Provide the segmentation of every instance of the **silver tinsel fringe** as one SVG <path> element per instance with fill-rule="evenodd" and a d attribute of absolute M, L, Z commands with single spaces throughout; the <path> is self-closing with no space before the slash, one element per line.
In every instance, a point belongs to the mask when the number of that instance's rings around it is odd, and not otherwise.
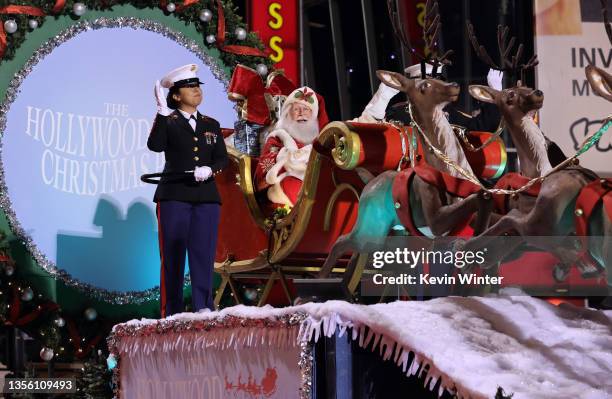
<path fill-rule="evenodd" d="M 300 359 L 298 363 L 301 373 L 301 378 L 300 399 L 308 399 L 312 398 L 312 389 L 313 366 L 314 362 L 313 351 L 314 343 L 310 342 L 301 341 L 300 344 L 301 349 L 300 352 Z"/>
<path fill-rule="evenodd" d="M 61 32 L 42 45 L 29 59 L 20 71 L 15 74 L 7 89 L 5 98 L 0 105 L 0 137 L 3 137 L 6 127 L 6 117 L 11 105 L 15 100 L 20 91 L 20 87 L 22 83 L 36 65 L 57 47 L 81 33 L 86 31 L 107 28 L 123 28 L 142 29 L 160 34 L 182 45 L 200 59 L 205 65 L 209 66 L 215 78 L 221 82 L 227 91 L 228 77 L 217 59 L 208 54 L 201 45 L 194 41 L 158 22 L 131 17 L 118 17 L 116 18 L 101 18 L 76 23 L 69 28 Z M 118 292 L 106 290 L 77 280 L 64 270 L 60 269 L 41 252 L 19 222 L 12 208 L 6 184 L 3 164 L 0 156 L 0 207 L 5 213 L 14 234 L 20 238 L 39 265 L 55 279 L 64 283 L 69 287 L 74 288 L 89 296 L 115 305 L 138 304 L 159 299 L 159 286 L 143 291 Z M 185 285 L 189 284 L 190 279 L 186 278 Z M 3 146 L 0 142 L 0 153 Z"/>
<path fill-rule="evenodd" d="M 254 328 L 263 332 L 273 329 L 286 329 L 300 327 L 308 317 L 307 313 L 299 312 L 294 312 L 272 318 L 261 319 L 229 315 L 207 318 L 208 314 L 196 314 L 192 320 L 181 320 L 167 319 L 142 321 L 134 323 L 130 322 L 116 325 L 111 333 L 107 338 L 107 343 L 110 355 L 114 357 L 118 364 L 113 370 L 113 389 L 115 398 L 121 399 L 120 393 L 121 357 L 130 354 L 120 350 L 127 347 L 121 344 L 122 339 L 132 340 L 137 337 L 141 339 L 168 334 L 175 334 L 196 333 L 204 337 L 223 330 L 245 330 Z M 297 363 L 301 374 L 300 399 L 311 399 L 313 364 L 314 360 L 313 353 L 314 342 L 299 339 L 294 343 L 300 346 L 300 354 Z M 251 341 L 249 337 L 241 336 L 242 339 L 228 339 L 233 344 L 226 346 L 227 342 L 221 340 L 214 344 L 208 343 L 204 346 L 226 349 L 243 350 L 250 346 L 258 346 L 256 340 Z M 165 350 L 161 345 L 153 350 Z M 150 350 L 152 349 L 136 348 L 135 350 Z M 274 346 L 272 342 L 264 341 L 269 345 Z M 202 350 L 193 345 L 193 350 Z"/>

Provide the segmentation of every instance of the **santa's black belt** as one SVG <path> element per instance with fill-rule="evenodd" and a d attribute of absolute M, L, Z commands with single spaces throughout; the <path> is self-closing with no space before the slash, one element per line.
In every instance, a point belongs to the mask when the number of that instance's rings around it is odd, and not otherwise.
<path fill-rule="evenodd" d="M 173 182 L 177 182 L 184 181 L 188 177 L 193 176 L 193 171 L 185 171 L 183 172 L 166 172 L 158 173 L 144 174 L 140 177 L 141 181 L 151 184 L 159 184 L 162 178 L 164 179 L 163 183 Z"/>

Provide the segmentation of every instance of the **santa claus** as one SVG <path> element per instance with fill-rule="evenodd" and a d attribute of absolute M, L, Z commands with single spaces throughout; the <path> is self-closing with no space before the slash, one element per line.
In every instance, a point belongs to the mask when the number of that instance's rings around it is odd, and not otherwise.
<path fill-rule="evenodd" d="M 256 170 L 256 180 L 258 190 L 267 190 L 267 197 L 271 202 L 280 206 L 294 206 L 297 201 L 312 148 L 312 144 L 317 137 L 321 128 L 328 122 L 323 99 L 311 89 L 306 86 L 293 91 L 286 99 L 282 107 L 279 119 L 274 127 L 267 137 Z"/>

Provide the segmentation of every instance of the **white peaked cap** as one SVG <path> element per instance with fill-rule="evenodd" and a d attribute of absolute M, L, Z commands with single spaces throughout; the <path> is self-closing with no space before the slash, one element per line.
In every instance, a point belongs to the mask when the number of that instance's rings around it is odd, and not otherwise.
<path fill-rule="evenodd" d="M 174 86 L 176 82 L 191 83 L 200 83 L 200 82 L 196 74 L 198 67 L 196 64 L 188 64 L 175 69 L 171 71 L 162 78 L 161 82 L 161 86 L 168 89 Z"/>
<path fill-rule="evenodd" d="M 421 78 L 421 64 L 419 63 L 406 68 L 405 69 L 404 71 L 406 75 L 410 78 Z M 433 66 L 430 64 L 426 63 L 425 66 L 426 71 L 426 75 L 431 76 L 431 75 L 433 71 Z M 442 68 L 442 64 L 438 66 L 438 71 L 441 72 Z"/>

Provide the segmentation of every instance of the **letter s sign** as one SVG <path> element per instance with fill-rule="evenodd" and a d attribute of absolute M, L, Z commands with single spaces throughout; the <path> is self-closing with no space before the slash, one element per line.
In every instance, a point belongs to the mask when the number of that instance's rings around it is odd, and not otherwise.
<path fill-rule="evenodd" d="M 281 62 L 284 57 L 284 53 L 282 48 L 280 47 L 280 43 L 282 43 L 282 38 L 278 36 L 275 36 L 271 37 L 269 42 L 269 46 L 275 53 L 270 55 L 270 59 L 274 62 L 276 63 Z"/>
<path fill-rule="evenodd" d="M 270 4 L 269 9 L 268 7 L 269 14 L 273 19 L 268 22 L 268 25 L 273 29 L 277 30 L 282 28 L 283 24 L 283 18 L 281 14 L 279 12 L 281 9 L 281 4 L 275 2 Z"/>
<path fill-rule="evenodd" d="M 299 29 L 300 25 L 299 10 L 299 0 L 247 0 L 249 8 L 250 31 L 257 32 L 266 47 L 269 58 L 274 64 L 274 69 L 283 69 L 286 76 L 295 83 L 299 82 L 301 77 L 300 52 L 301 47 Z"/>

